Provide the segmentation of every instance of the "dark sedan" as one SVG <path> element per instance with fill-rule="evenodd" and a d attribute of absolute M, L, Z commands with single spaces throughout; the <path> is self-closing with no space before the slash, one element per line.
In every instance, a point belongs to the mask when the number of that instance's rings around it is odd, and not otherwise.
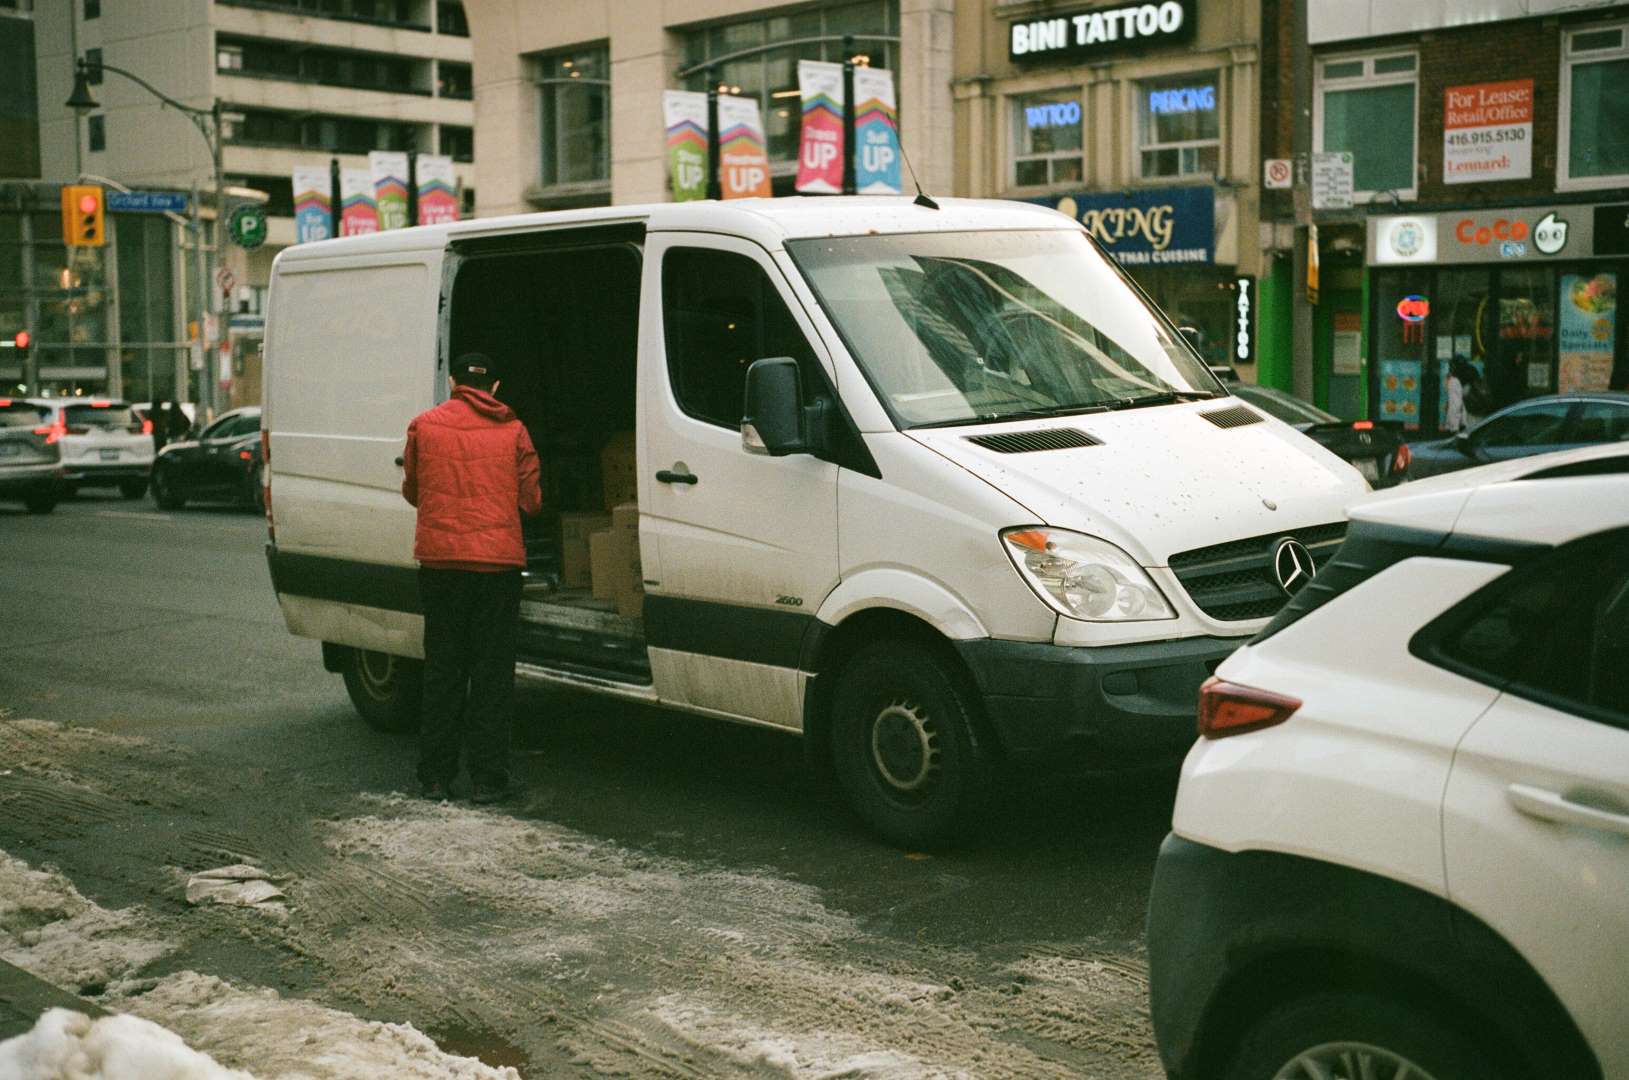
<path fill-rule="evenodd" d="M 1576 447 L 1629 440 L 1629 393 L 1606 391 L 1545 396 L 1525 400 L 1497 411 L 1467 431 L 1447 438 L 1411 444 L 1410 478 L 1425 477 L 1494 462 Z"/>
<path fill-rule="evenodd" d="M 151 489 L 156 504 L 163 509 L 178 509 L 190 501 L 226 501 L 262 507 L 260 407 L 247 407 L 222 414 L 195 439 L 171 442 L 160 451 L 152 466 Z"/>
<path fill-rule="evenodd" d="M 1239 382 L 1228 382 L 1228 388 L 1236 396 L 1296 428 L 1357 468 L 1374 488 L 1394 485 L 1413 475 L 1409 468 L 1408 453 L 1400 433 L 1369 420 L 1345 421 L 1281 390 Z"/>

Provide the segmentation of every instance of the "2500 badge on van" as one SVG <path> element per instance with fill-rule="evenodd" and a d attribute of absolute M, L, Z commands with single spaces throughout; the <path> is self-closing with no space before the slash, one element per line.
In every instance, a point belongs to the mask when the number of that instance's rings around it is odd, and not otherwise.
<path fill-rule="evenodd" d="M 450 358 L 479 350 L 499 365 L 503 397 L 526 425 L 543 461 L 546 516 L 529 525 L 518 673 L 526 678 L 801 734 L 867 824 L 894 843 L 923 846 L 953 839 L 996 760 L 1077 755 L 1102 763 L 1179 758 L 1193 740 L 1196 688 L 1341 542 L 1346 504 L 1366 489 L 1356 471 L 1293 430 L 1230 397 L 1176 333 L 1071 219 L 1016 203 L 853 198 L 667 204 L 477 220 L 290 247 L 276 259 L 271 289 L 263 401 L 270 571 L 289 630 L 321 641 L 328 670 L 342 672 L 360 712 L 379 727 L 414 727 L 423 632 L 412 555 L 413 511 L 398 494 L 406 422 L 444 396 Z"/>

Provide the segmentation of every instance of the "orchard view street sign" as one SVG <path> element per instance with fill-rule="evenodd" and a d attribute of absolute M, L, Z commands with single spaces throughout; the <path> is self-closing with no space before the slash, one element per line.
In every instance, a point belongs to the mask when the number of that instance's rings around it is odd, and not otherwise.
<path fill-rule="evenodd" d="M 1009 28 L 1009 58 L 1015 61 L 1046 59 L 1080 61 L 1111 53 L 1122 53 L 1180 43 L 1192 39 L 1196 22 L 1196 0 L 1156 0 L 1152 2 L 1124 3 L 1041 18 L 1015 21 Z"/>

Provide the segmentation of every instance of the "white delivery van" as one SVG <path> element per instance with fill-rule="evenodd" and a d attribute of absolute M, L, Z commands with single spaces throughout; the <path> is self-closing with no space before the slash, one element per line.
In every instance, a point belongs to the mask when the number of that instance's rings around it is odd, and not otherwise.
<path fill-rule="evenodd" d="M 406 424 L 445 397 L 449 359 L 478 350 L 498 364 L 504 398 L 527 426 L 543 462 L 545 516 L 530 523 L 518 670 L 522 678 L 801 734 L 865 822 L 895 843 L 920 845 L 952 838 L 994 761 L 1072 755 L 1103 763 L 1178 759 L 1192 742 L 1198 685 L 1329 558 L 1345 532 L 1344 507 L 1367 488 L 1355 470 L 1290 428 L 1230 396 L 1176 332 L 1071 219 L 1013 202 L 848 198 L 659 204 L 476 220 L 289 247 L 277 257 L 271 287 L 263 392 L 270 572 L 289 630 L 317 640 L 364 715 L 379 726 L 413 727 L 422 631 L 412 548 L 415 512 L 398 494 Z M 608 568 L 594 528 L 620 535 L 633 557 Z"/>

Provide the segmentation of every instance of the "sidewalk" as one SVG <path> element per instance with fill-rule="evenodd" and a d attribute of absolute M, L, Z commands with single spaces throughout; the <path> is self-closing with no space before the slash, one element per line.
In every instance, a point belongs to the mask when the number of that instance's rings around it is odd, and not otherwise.
<path fill-rule="evenodd" d="M 0 960 L 0 1041 L 4 1041 L 31 1030 L 40 1015 L 49 1008 L 59 1006 L 73 1009 L 93 1017 L 108 1015 L 106 1010 L 59 989 L 13 965 Z"/>

